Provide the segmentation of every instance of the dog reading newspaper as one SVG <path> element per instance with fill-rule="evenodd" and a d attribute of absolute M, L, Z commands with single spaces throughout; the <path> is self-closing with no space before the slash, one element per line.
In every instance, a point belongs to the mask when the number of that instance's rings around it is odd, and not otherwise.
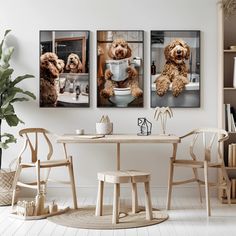
<path fill-rule="evenodd" d="M 112 78 L 112 80 L 117 81 L 122 81 L 126 79 L 128 75 L 127 73 L 127 69 L 129 65 L 129 59 L 122 59 L 120 60 L 106 60 L 106 68 L 110 70 L 113 75 Z"/>

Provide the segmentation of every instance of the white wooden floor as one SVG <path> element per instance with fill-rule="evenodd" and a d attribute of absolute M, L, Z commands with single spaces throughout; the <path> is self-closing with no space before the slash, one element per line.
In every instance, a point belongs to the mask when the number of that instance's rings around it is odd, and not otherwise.
<path fill-rule="evenodd" d="M 236 205 L 229 206 L 220 204 L 217 199 L 211 199 L 212 207 L 212 214 L 213 216 L 207 219 L 204 205 L 201 205 L 198 199 L 188 198 L 179 198 L 177 199 L 173 199 L 173 209 L 168 212 L 170 217 L 169 220 L 157 225 L 147 227 L 130 229 L 116 230 L 91 230 L 70 228 L 57 225 L 46 220 L 30 221 L 23 221 L 9 217 L 10 207 L 0 207 L 0 235 L 5 235 L 9 236 L 11 235 L 22 236 L 26 235 L 33 236 L 40 235 L 45 236 L 50 235 L 61 236 L 59 235 L 74 236 L 74 235 L 81 236 L 158 236 L 173 236 L 177 235 L 182 236 L 195 236 L 202 235 L 226 236 L 236 235 Z M 153 206 L 160 209 L 164 210 L 165 206 L 165 199 L 161 198 L 153 198 Z M 95 196 L 93 199 L 87 198 L 80 199 L 80 205 L 88 205 L 95 204 L 96 201 Z M 69 199 L 60 199 L 60 205 L 66 205 L 70 204 Z M 111 204 L 112 199 L 105 199 L 105 204 Z M 140 199 L 142 204 L 144 199 Z"/>

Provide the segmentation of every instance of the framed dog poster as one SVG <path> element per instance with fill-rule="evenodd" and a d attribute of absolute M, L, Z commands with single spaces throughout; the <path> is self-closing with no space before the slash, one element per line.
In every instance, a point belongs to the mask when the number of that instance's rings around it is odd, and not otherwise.
<path fill-rule="evenodd" d="M 89 107 L 90 101 L 89 90 L 89 71 L 90 67 L 89 56 L 89 31 L 82 31 L 76 30 L 70 31 L 58 30 L 54 31 L 50 30 L 51 31 L 40 31 L 40 107 Z"/>
<path fill-rule="evenodd" d="M 150 67 L 151 71 L 151 107 L 160 107 L 164 106 L 185 108 L 190 107 L 200 107 L 200 31 L 176 31 L 168 30 L 166 31 L 151 31 L 151 63 Z"/>
<path fill-rule="evenodd" d="M 144 54 L 143 50 L 144 40 L 144 32 L 140 30 L 120 31 L 111 30 L 107 31 L 97 31 L 97 107 L 117 107 L 121 108 L 132 107 L 143 107 L 143 74 Z"/>

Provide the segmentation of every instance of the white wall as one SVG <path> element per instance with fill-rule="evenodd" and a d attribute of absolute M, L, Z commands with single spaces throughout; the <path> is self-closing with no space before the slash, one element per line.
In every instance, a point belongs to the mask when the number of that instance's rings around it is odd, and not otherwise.
<path fill-rule="evenodd" d="M 21 127 L 44 127 L 59 134 L 74 132 L 76 128 L 83 128 L 89 133 L 94 132 L 96 122 L 102 114 L 108 114 L 114 124 L 114 132 L 121 133 L 137 133 L 137 118 L 145 116 L 153 122 L 153 133 L 160 133 L 160 127 L 153 119 L 153 111 L 150 107 L 149 85 L 150 75 L 150 30 L 201 30 L 201 108 L 196 109 L 174 109 L 174 118 L 168 121 L 168 132 L 178 135 L 181 135 L 196 127 L 217 125 L 217 11 L 216 0 L 151 0 L 147 1 L 135 0 L 121 0 L 117 1 L 105 0 L 70 0 L 64 1 L 60 0 L 42 1 L 23 0 L 19 1 L 8 0 L 1 4 L 0 24 L 1 36 L 4 30 L 11 28 L 12 32 L 8 39 L 8 44 L 14 45 L 15 51 L 12 62 L 15 74 L 32 73 L 36 78 L 21 84 L 24 88 L 33 91 L 37 96 L 37 101 L 27 103 L 17 104 L 16 109 L 20 117 L 25 121 L 25 125 L 10 129 L 4 126 L 4 131 L 18 132 Z M 39 108 L 38 102 L 39 86 L 39 30 L 91 30 L 91 51 L 90 55 L 91 67 L 91 108 L 59 108 L 55 109 Z M 145 31 L 145 85 L 144 108 L 120 109 L 96 109 L 96 31 L 100 29 L 111 29 L 118 30 L 139 29 Z M 171 154 L 170 145 L 124 145 L 121 152 L 123 168 L 143 169 L 152 172 L 152 187 L 166 187 L 167 183 L 168 163 L 168 158 Z M 109 170 L 115 166 L 115 145 L 84 145 L 76 146 L 70 145 L 70 152 L 74 157 L 74 163 L 77 186 L 84 187 L 97 186 L 96 173 L 101 170 Z M 16 156 L 20 149 L 21 141 L 4 152 L 4 159 L 3 166 L 7 166 L 8 162 Z M 56 172 L 57 176 L 66 176 L 65 171 Z M 183 143 L 179 148 L 180 154 L 187 145 Z M 181 176 L 180 171 L 176 175 Z"/>

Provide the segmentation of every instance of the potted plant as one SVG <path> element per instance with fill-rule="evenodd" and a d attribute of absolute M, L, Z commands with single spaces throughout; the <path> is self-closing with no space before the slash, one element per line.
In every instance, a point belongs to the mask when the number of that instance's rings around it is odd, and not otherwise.
<path fill-rule="evenodd" d="M 12 185 L 15 173 L 15 171 L 7 170 L 2 168 L 2 150 L 8 148 L 10 143 L 16 143 L 16 138 L 12 134 L 6 133 L 2 133 L 2 122 L 6 122 L 9 127 L 16 126 L 20 123 L 24 122 L 15 114 L 14 103 L 19 102 L 28 101 L 30 97 L 34 99 L 36 98 L 34 94 L 28 91 L 24 91 L 17 85 L 22 81 L 29 78 L 33 78 L 34 76 L 27 74 L 19 76 L 14 79 L 11 77 L 14 71 L 10 66 L 9 62 L 13 53 L 14 49 L 13 47 L 6 47 L 5 42 L 6 37 L 11 30 L 6 30 L 4 36 L 4 37 L 0 44 L 0 205 L 7 205 L 11 203 L 12 189 Z"/>

